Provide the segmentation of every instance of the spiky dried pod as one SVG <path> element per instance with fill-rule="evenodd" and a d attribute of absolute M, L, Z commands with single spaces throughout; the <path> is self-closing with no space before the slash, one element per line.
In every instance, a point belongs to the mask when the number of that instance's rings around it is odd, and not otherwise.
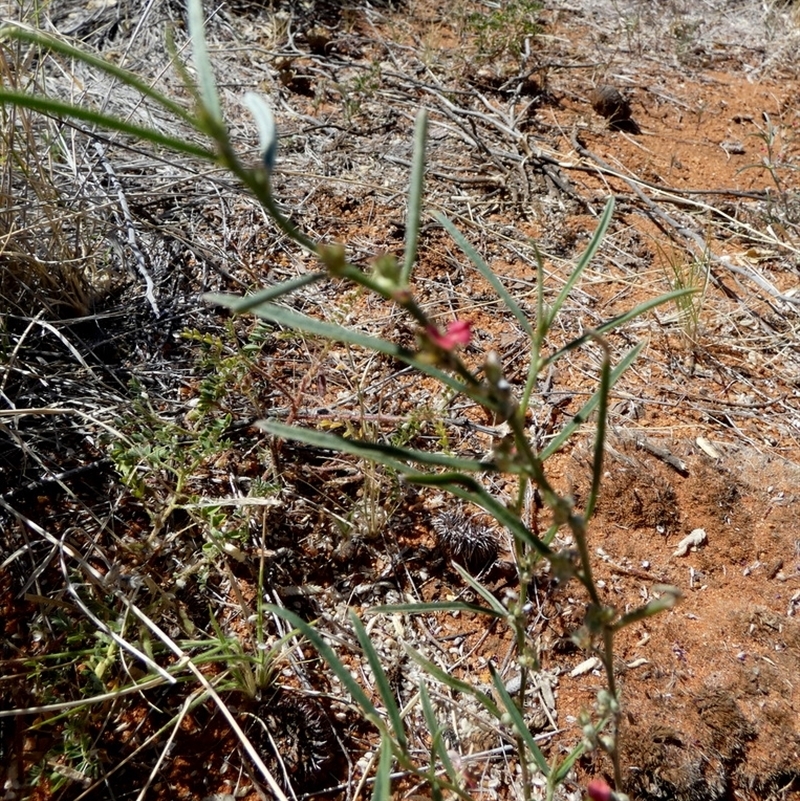
<path fill-rule="evenodd" d="M 438 545 L 443 554 L 471 572 L 476 574 L 491 566 L 497 559 L 499 547 L 498 539 L 492 530 L 475 519 L 467 517 L 458 511 L 439 514 L 432 522 Z"/>
<path fill-rule="evenodd" d="M 294 790 L 303 791 L 323 786 L 330 782 L 335 761 L 337 742 L 333 727 L 322 705 L 317 699 L 290 690 L 277 690 L 255 705 L 247 716 L 245 730 L 251 741 L 261 753 L 271 771 L 281 784 L 285 786 L 284 775 L 288 777 Z"/>
<path fill-rule="evenodd" d="M 590 99 L 593 109 L 600 115 L 606 118 L 613 123 L 629 120 L 631 116 L 631 109 L 627 98 L 617 89 L 611 85 L 601 84 L 594 88 L 590 94 Z"/>

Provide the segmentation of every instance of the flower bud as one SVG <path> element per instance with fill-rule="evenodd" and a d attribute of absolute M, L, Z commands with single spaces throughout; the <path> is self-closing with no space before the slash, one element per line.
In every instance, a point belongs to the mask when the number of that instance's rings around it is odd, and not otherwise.
<path fill-rule="evenodd" d="M 374 266 L 373 277 L 381 289 L 390 295 L 400 288 L 400 281 L 401 269 L 396 257 L 392 254 L 387 253 L 380 256 L 374 261 Z"/>
<path fill-rule="evenodd" d="M 486 357 L 483 368 L 487 379 L 492 385 L 496 385 L 504 379 L 502 364 L 498 355 L 495 351 L 490 351 Z"/>
<path fill-rule="evenodd" d="M 339 243 L 335 243 L 330 245 L 320 245 L 317 252 L 318 256 L 330 273 L 335 276 L 341 274 L 346 265 L 345 250 L 343 245 Z"/>

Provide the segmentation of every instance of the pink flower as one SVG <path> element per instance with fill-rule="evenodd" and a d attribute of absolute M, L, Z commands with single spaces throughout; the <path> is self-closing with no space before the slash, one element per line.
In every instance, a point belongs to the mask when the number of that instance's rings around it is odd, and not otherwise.
<path fill-rule="evenodd" d="M 586 790 L 588 797 L 594 801 L 613 801 L 614 797 L 614 794 L 608 784 L 603 779 L 594 779 L 589 782 Z"/>
<path fill-rule="evenodd" d="M 471 338 L 471 323 L 463 320 L 455 320 L 450 323 L 446 329 L 445 333 L 441 333 L 437 327 L 429 324 L 426 328 L 426 334 L 430 341 L 441 349 L 448 351 L 454 350 L 457 346 L 468 344 Z"/>

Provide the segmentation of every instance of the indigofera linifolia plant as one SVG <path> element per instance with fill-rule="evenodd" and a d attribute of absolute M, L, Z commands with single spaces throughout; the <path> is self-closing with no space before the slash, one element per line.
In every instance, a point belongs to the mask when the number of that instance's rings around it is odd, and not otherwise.
<path fill-rule="evenodd" d="M 412 753 L 405 720 L 378 652 L 358 615 L 349 619 L 373 678 L 376 694 L 367 693 L 319 629 L 283 607 L 269 607 L 303 634 L 322 656 L 381 739 L 374 768 L 374 798 L 390 798 L 390 774 L 397 767 L 429 783 L 434 798 L 446 791 L 469 799 L 472 780 L 444 740 L 445 724 L 438 719 L 428 688 L 438 683 L 476 700 L 515 745 L 525 799 L 532 797 L 534 786 L 544 786 L 550 799 L 582 753 L 598 747 L 611 757 L 617 798 L 624 792 L 617 737 L 620 703 L 614 667 L 615 636 L 624 628 L 673 605 L 679 593 L 673 587 L 654 587 L 649 602 L 624 614 L 605 600 L 593 576 L 587 531 L 599 497 L 606 437 L 606 415 L 611 389 L 643 347 L 633 347 L 613 366 L 606 335 L 660 304 L 685 296 L 689 290 L 681 289 L 643 303 L 548 353 L 549 335 L 567 299 L 600 246 L 612 219 L 613 201 L 609 199 L 588 246 L 554 299 L 549 302 L 542 259 L 536 259 L 536 308 L 533 320 L 451 220 L 439 211 L 431 215 L 496 293 L 528 342 L 527 376 L 522 387 L 513 385 L 499 356 L 490 350 L 476 360 L 462 355 L 473 334 L 468 320 L 455 319 L 444 325 L 432 321 L 415 294 L 414 277 L 423 201 L 428 115 L 423 108 L 416 120 L 403 258 L 379 254 L 368 270 L 349 262 L 344 245 L 316 241 L 292 223 L 274 201 L 272 178 L 279 161 L 275 118 L 267 100 L 249 92 L 244 98 L 260 131 L 260 161 L 252 166 L 241 159 L 229 136 L 206 45 L 201 0 L 189 0 L 189 19 L 196 81 L 181 65 L 177 65 L 194 103 L 189 109 L 167 97 L 134 74 L 43 33 L 11 24 L 2 27 L 2 39 L 23 41 L 99 68 L 175 117 L 177 130 L 190 129 L 192 136 L 172 135 L 90 108 L 34 94 L 0 88 L 0 102 L 81 121 L 228 169 L 247 188 L 288 238 L 317 257 L 321 268 L 247 296 L 211 295 L 206 299 L 239 314 L 252 313 L 276 326 L 358 347 L 399 361 L 484 410 L 506 432 L 483 460 L 352 438 L 269 420 L 259 423 L 268 435 L 333 450 L 372 462 L 421 487 L 433 487 L 482 510 L 511 535 L 517 580 L 516 592 L 500 600 L 458 562 L 454 567 L 476 595 L 477 603 L 449 602 L 394 605 L 369 610 L 371 614 L 431 614 L 457 611 L 496 619 L 511 631 L 521 680 L 510 692 L 492 666 L 492 694 L 450 675 L 409 645 L 406 650 L 425 675 L 418 688 L 417 703 L 428 728 L 430 752 L 424 762 Z M 580 742 L 565 756 L 547 760 L 525 722 L 526 693 L 539 666 L 537 647 L 528 634 L 529 591 L 534 576 L 545 562 L 561 581 L 575 580 L 584 587 L 587 600 L 578 638 L 581 646 L 601 660 L 606 682 L 594 708 L 583 716 Z M 299 312 L 281 301 L 288 295 L 330 278 L 355 285 L 405 313 L 418 334 L 413 345 L 404 345 Z M 573 351 L 592 344 L 601 355 L 597 388 L 574 417 L 540 450 L 527 421 L 541 374 Z M 583 510 L 557 491 L 547 476 L 546 461 L 591 418 L 595 420 L 591 488 Z M 550 512 L 550 525 L 544 533 L 528 525 L 525 504 L 534 488 Z M 512 500 L 498 498 L 487 489 L 486 476 L 508 475 L 515 485 Z M 559 549 L 554 546 L 558 532 L 568 533 L 572 545 Z M 477 561 L 461 560 L 466 567 L 479 567 Z"/>

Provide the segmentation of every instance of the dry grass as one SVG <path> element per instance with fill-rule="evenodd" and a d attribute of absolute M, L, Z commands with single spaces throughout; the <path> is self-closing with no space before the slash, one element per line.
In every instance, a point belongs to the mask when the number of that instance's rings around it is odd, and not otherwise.
<path fill-rule="evenodd" d="M 91 199 L 75 195 L 78 176 L 63 164 L 61 156 L 69 152 L 61 127 L 23 109 L 5 108 L 3 112 L 3 123 L 0 231 L 0 298 L 8 312 L 20 318 L 43 313 L 47 319 L 59 319 L 64 316 L 80 316 L 90 313 L 92 294 L 92 276 L 108 246 L 105 241 L 108 234 L 97 214 L 93 220 Z M 32 90 L 37 85 L 37 70 L 25 65 L 22 53 L 4 52 L 2 63 L 3 84 L 22 90 Z M 19 85 L 20 75 L 25 75 L 25 85 Z"/>

